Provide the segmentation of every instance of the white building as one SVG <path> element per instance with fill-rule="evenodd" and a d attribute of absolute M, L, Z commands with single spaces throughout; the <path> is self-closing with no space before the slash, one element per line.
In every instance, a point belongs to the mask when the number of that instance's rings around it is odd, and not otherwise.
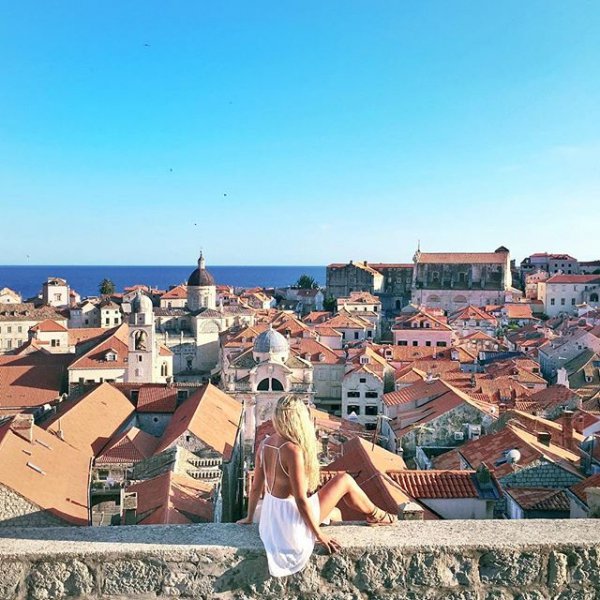
<path fill-rule="evenodd" d="M 600 293 L 600 275 L 578 275 L 558 274 L 538 283 L 538 298 L 544 303 L 544 311 L 550 318 L 562 313 L 577 314 L 577 306 L 585 302 L 592 307 L 600 307 L 599 297 Z"/>
<path fill-rule="evenodd" d="M 65 307 L 70 305 L 70 290 L 67 281 L 61 278 L 55 277 L 50 277 L 43 283 L 42 292 L 42 299 L 45 304 L 55 307 Z"/>

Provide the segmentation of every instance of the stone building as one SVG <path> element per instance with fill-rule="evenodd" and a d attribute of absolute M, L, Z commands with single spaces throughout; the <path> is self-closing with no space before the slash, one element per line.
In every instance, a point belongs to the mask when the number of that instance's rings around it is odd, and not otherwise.
<path fill-rule="evenodd" d="M 244 404 L 244 428 L 246 441 L 253 441 L 256 427 L 271 418 L 272 412 L 278 399 L 286 393 L 292 393 L 311 403 L 314 396 L 313 381 L 313 366 L 309 360 L 302 358 L 291 351 L 289 341 L 271 326 L 256 337 L 253 347 L 233 358 L 224 369 L 222 375 L 222 384 L 226 392 Z"/>
<path fill-rule="evenodd" d="M 570 314 L 577 314 L 577 306 L 585 303 L 589 306 L 595 308 L 600 307 L 600 275 L 574 275 L 558 274 L 538 283 L 538 298 L 543 302 L 545 315 L 552 317 L 565 313 Z"/>
<path fill-rule="evenodd" d="M 502 304 L 520 297 L 521 292 L 512 288 L 510 253 L 505 247 L 499 247 L 495 252 L 485 253 L 427 253 L 417 250 L 413 259 L 414 265 L 412 287 L 412 304 L 442 309 L 449 312 L 454 312 L 470 305 L 479 306 Z"/>
<path fill-rule="evenodd" d="M 63 327 L 67 325 L 67 319 L 52 307 L 48 306 L 37 307 L 31 302 L 17 304 L 13 303 L 7 304 L 0 304 L 0 354 L 10 352 L 15 350 L 27 342 L 29 338 L 28 333 L 31 328 L 46 320 L 51 320 L 57 323 Z"/>
<path fill-rule="evenodd" d="M 347 264 L 335 263 L 328 265 L 326 278 L 326 296 L 336 298 L 349 297 L 352 292 L 367 292 L 376 296 L 380 299 L 383 311 L 389 313 L 397 312 L 410 302 L 411 293 L 413 264 L 396 263 L 375 263 L 371 264 L 366 261 L 355 263 L 351 261 Z"/>
<path fill-rule="evenodd" d="M 42 290 L 42 299 L 44 304 L 59 308 L 67 307 L 70 303 L 70 289 L 66 280 L 58 277 L 50 277 L 43 283 Z"/>

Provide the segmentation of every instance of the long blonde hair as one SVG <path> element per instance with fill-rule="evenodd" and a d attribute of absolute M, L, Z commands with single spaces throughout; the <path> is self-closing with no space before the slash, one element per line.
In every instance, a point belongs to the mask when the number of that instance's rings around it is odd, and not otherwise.
<path fill-rule="evenodd" d="M 292 395 L 286 395 L 279 399 L 275 408 L 273 418 L 273 424 L 276 431 L 279 435 L 294 443 L 300 447 L 303 454 L 305 470 L 309 491 L 313 491 L 318 487 L 320 480 L 320 470 L 317 455 L 317 440 L 315 430 L 308 408 L 300 398 Z"/>

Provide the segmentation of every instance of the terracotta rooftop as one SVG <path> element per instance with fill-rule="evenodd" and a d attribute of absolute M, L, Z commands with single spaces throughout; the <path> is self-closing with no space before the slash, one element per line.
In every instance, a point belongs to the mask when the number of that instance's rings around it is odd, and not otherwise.
<path fill-rule="evenodd" d="M 388 475 L 396 482 L 411 496 L 417 499 L 447 499 L 470 498 L 480 498 L 480 493 L 474 482 L 475 471 L 445 470 L 401 470 L 399 471 L 389 471 Z"/>
<path fill-rule="evenodd" d="M 88 488 L 90 457 L 55 437 L 36 425 L 32 425 L 32 442 L 11 429 L 11 422 L 0 425 L 0 484 L 9 488 L 33 504 L 75 525 L 87 525 L 89 501 L 88 496 Z"/>
<path fill-rule="evenodd" d="M 213 522 L 213 512 L 212 499 L 214 486 L 186 475 L 182 475 L 167 471 L 161 475 L 129 486 L 125 491 L 137 493 L 137 523 L 141 525 L 160 524 L 188 524 L 196 522 Z"/>
<path fill-rule="evenodd" d="M 180 299 L 187 299 L 187 286 L 182 284 L 175 287 L 161 295 L 161 300 Z"/>
<path fill-rule="evenodd" d="M 570 511 L 570 504 L 566 493 L 562 490 L 543 488 L 510 488 L 505 491 L 525 510 L 548 511 Z"/>
<path fill-rule="evenodd" d="M 587 504 L 587 496 L 585 490 L 591 487 L 600 487 L 600 472 L 593 475 L 574 485 L 569 488 L 571 492 L 577 496 L 583 503 Z"/>
<path fill-rule="evenodd" d="M 417 264 L 505 264 L 507 260 L 507 254 L 503 252 L 473 253 L 424 253 L 422 252 L 417 255 Z"/>
<path fill-rule="evenodd" d="M 207 384 L 193 394 L 178 407 L 163 434 L 156 452 L 159 453 L 177 442 L 178 438 L 188 431 L 202 441 L 205 445 L 222 455 L 225 462 L 230 460 L 238 432 L 238 428 L 242 412 L 242 405 L 225 393 L 211 384 Z"/>
<path fill-rule="evenodd" d="M 136 463 L 152 455 L 158 445 L 159 439 L 135 427 L 131 427 L 125 431 L 116 435 L 111 439 L 95 461 L 95 465 L 110 464 L 131 464 Z"/>
<path fill-rule="evenodd" d="M 144 384 L 139 386 L 138 399 L 136 405 L 137 412 L 144 413 L 148 412 L 157 413 L 174 413 L 177 407 L 178 388 L 165 385 Z"/>
<path fill-rule="evenodd" d="M 61 324 L 57 323 L 55 320 L 47 319 L 42 321 L 30 328 L 30 331 L 39 332 L 67 332 L 67 328 Z"/>
<path fill-rule="evenodd" d="M 67 354 L 50 354 L 40 351 L 36 351 L 21 356 L 10 355 L 0 356 L 0 408 L 21 408 L 39 406 L 50 403 L 59 398 L 63 389 L 63 383 L 69 362 L 72 360 L 72 356 Z"/>
<path fill-rule="evenodd" d="M 108 383 L 102 383 L 81 397 L 61 403 L 56 413 L 47 420 L 40 423 L 43 428 L 89 456 L 97 456 L 115 434 L 128 420 L 133 415 L 134 407 L 127 397 L 120 391 Z"/>
<path fill-rule="evenodd" d="M 124 323 L 117 328 L 107 337 L 99 339 L 99 342 L 72 363 L 69 368 L 70 370 L 91 369 L 123 369 L 127 367 L 127 362 L 129 349 L 128 344 L 128 337 L 129 329 L 128 324 Z M 106 353 L 110 350 L 116 351 L 117 357 L 115 361 L 106 361 Z"/>
<path fill-rule="evenodd" d="M 573 275 L 563 274 L 556 274 L 546 280 L 545 284 L 585 284 L 596 283 L 600 284 L 600 275 L 581 275 L 577 274 Z"/>

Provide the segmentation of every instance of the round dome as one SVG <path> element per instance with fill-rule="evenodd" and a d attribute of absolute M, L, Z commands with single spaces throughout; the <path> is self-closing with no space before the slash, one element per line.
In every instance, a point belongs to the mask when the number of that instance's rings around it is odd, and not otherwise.
<path fill-rule="evenodd" d="M 283 335 L 271 328 L 258 335 L 254 344 L 254 352 L 261 353 L 285 353 L 289 352 L 289 345 L 287 340 Z"/>
<path fill-rule="evenodd" d="M 205 265 L 205 260 L 202 253 L 200 253 L 198 264 L 198 268 L 194 270 L 188 279 L 187 285 L 190 286 L 202 287 L 205 286 L 215 286 L 215 281 L 212 275 L 206 270 Z"/>
<path fill-rule="evenodd" d="M 132 311 L 134 313 L 153 313 L 153 305 L 151 300 L 148 296 L 143 294 L 139 289 L 131 303 Z"/>

